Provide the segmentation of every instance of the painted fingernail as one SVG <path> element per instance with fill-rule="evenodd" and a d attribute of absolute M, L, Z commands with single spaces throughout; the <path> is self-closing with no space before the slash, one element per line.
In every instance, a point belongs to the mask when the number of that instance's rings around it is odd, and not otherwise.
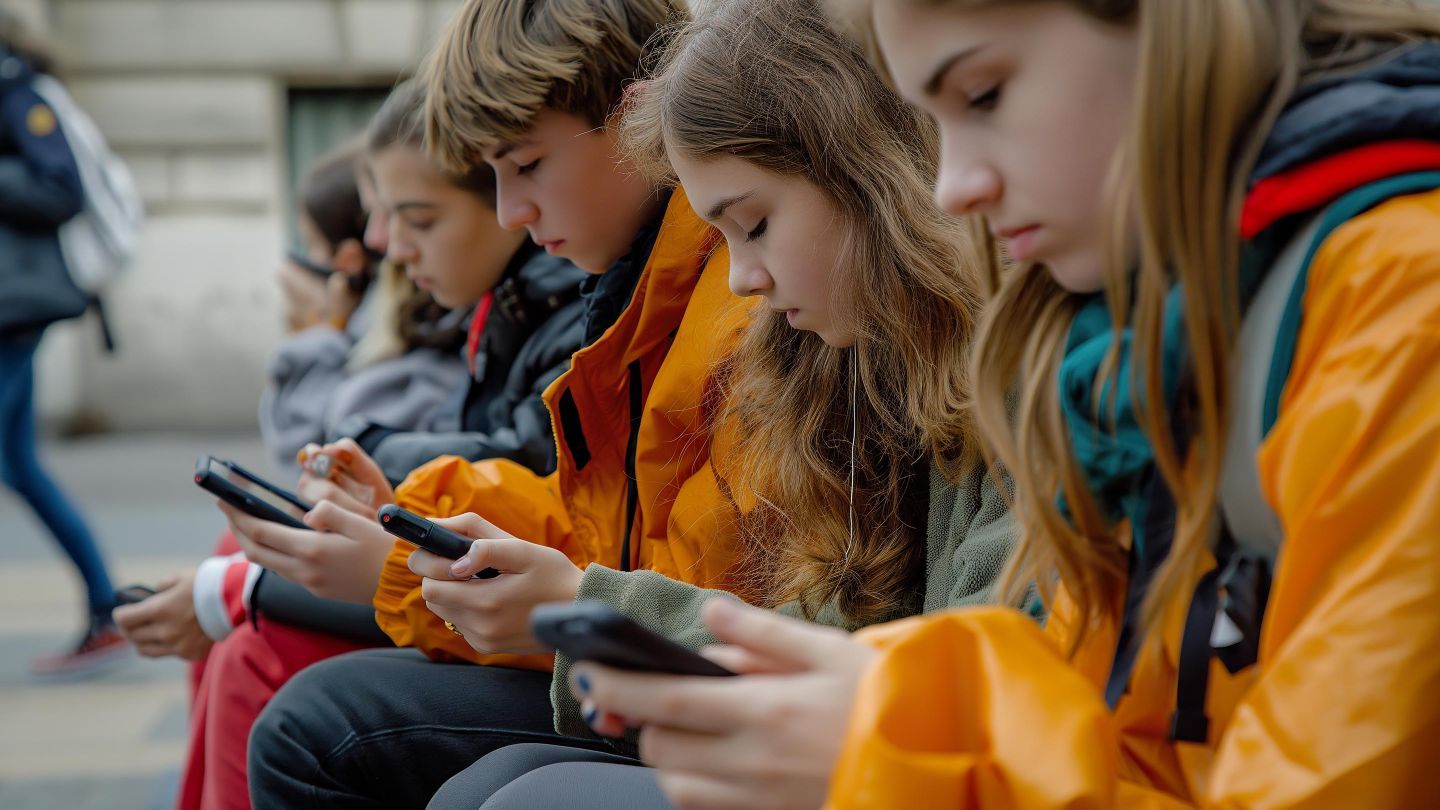
<path fill-rule="evenodd" d="M 582 694 L 587 695 L 589 694 L 591 687 L 590 681 L 588 675 L 582 673 L 577 676 L 576 682 L 577 687 Z"/>
<path fill-rule="evenodd" d="M 354 455 L 350 451 L 341 449 L 336 454 L 341 462 L 348 465 L 354 461 Z"/>
<path fill-rule="evenodd" d="M 308 452 L 303 448 L 297 452 L 296 458 L 298 463 L 303 464 L 308 460 L 309 456 Z"/>

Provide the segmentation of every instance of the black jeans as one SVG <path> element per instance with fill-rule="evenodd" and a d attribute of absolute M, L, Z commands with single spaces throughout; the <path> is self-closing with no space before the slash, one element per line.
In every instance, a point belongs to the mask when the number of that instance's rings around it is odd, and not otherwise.
<path fill-rule="evenodd" d="M 653 770 L 643 766 L 636 760 L 610 753 L 544 744 L 517 744 L 491 753 L 446 782 L 430 803 L 428 810 L 569 810 L 576 808 L 591 810 L 674 810 L 659 789 Z"/>
<path fill-rule="evenodd" d="M 299 673 L 277 693 L 255 723 L 249 740 L 248 767 L 252 804 L 256 808 L 422 808 L 444 782 L 491 751 L 515 743 L 535 741 L 603 749 L 602 742 L 563 737 L 554 732 L 549 694 L 550 672 L 431 662 L 416 650 L 363 650 L 323 661 Z"/>

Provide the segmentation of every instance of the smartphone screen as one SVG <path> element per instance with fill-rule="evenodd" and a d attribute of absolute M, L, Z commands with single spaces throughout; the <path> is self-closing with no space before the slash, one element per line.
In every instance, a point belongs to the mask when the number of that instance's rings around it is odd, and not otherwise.
<path fill-rule="evenodd" d="M 292 494 L 273 486 L 236 464 L 225 460 L 210 458 L 208 468 L 210 474 L 228 482 L 252 497 L 300 521 L 309 510 L 309 506 Z"/>

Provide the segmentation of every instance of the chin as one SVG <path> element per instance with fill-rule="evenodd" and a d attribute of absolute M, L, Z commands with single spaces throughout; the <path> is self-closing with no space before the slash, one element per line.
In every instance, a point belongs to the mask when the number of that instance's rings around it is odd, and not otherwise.
<path fill-rule="evenodd" d="M 610 269 L 615 260 L 607 260 L 603 258 L 598 258 L 593 255 L 586 256 L 573 254 L 568 251 L 552 254 L 558 258 L 564 258 L 585 272 L 592 275 L 601 275 Z"/>
<path fill-rule="evenodd" d="M 1102 291 L 1105 286 L 1105 279 L 1102 265 L 1098 262 L 1058 261 L 1044 263 L 1047 270 L 1058 284 L 1067 291 L 1078 294 L 1088 294 Z"/>
<path fill-rule="evenodd" d="M 453 297 L 449 296 L 437 289 L 432 288 L 429 292 L 433 300 L 442 307 L 449 309 L 456 309 L 467 305 L 465 302 L 456 301 Z"/>

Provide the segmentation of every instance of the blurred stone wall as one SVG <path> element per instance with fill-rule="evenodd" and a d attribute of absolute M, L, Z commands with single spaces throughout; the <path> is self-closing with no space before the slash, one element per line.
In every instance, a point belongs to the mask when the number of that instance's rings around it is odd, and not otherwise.
<path fill-rule="evenodd" d="M 386 86 L 416 65 L 459 0 L 0 0 L 0 5 L 26 17 L 56 49 L 66 82 L 132 169 L 148 208 L 148 224 L 135 266 L 107 296 L 107 310 L 121 350 L 112 357 L 101 350 L 96 325 L 89 319 L 52 328 L 42 349 L 39 367 L 41 414 L 51 428 L 212 430 L 254 428 L 264 359 L 282 332 L 273 273 L 287 238 L 286 98 L 288 88 L 300 86 Z"/>
<path fill-rule="evenodd" d="M 253 429 L 265 356 L 281 334 L 273 271 L 286 238 L 286 89 L 297 86 L 387 86 L 417 63 L 460 0 L 0 0 L 0 5 L 23 15 L 56 46 L 75 96 L 89 110 L 134 171 L 149 208 L 149 223 L 135 268 L 109 295 L 109 311 L 122 351 L 112 358 L 101 351 L 93 321 L 64 324 L 52 329 L 41 352 L 39 377 L 42 418 L 53 428 L 160 429 Z"/>

